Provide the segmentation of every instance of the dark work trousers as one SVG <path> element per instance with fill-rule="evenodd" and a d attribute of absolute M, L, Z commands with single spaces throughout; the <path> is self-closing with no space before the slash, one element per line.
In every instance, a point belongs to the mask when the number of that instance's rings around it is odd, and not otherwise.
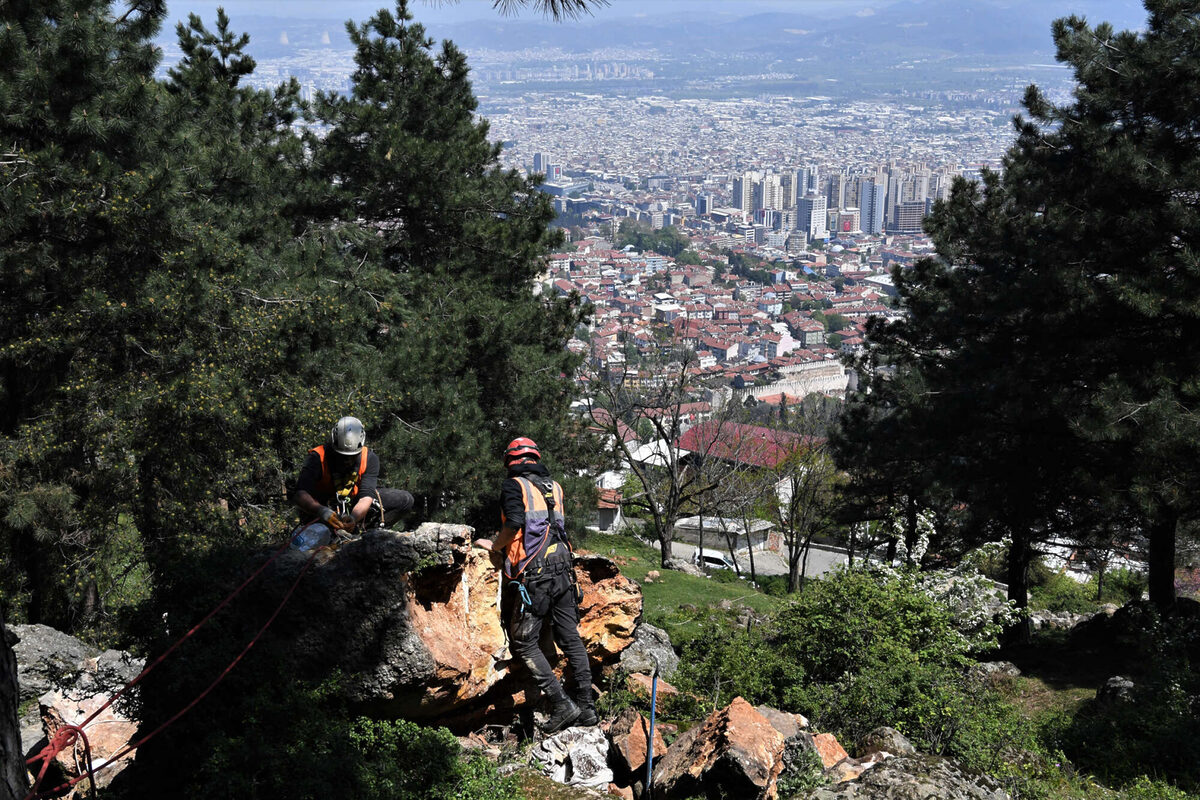
<path fill-rule="evenodd" d="M 414 504 L 414 499 L 412 494 L 404 490 L 385 488 L 379 488 L 368 493 L 374 500 L 371 510 L 367 514 L 363 521 L 363 529 L 389 527 L 397 521 L 402 514 L 410 510 Z"/>
<path fill-rule="evenodd" d="M 578 615 L 573 588 L 569 574 L 565 572 L 526 585 L 533 607 L 527 606 L 516 596 L 509 628 L 511 649 L 529 670 L 541 694 L 552 702 L 561 699 L 564 692 L 540 643 L 547 625 L 555 642 L 567 658 L 570 670 L 570 687 L 568 691 L 571 697 L 591 696 L 591 675 L 587 654 L 578 630 Z M 549 596 L 549 606 L 543 615 L 536 614 L 534 610 L 545 603 L 545 595 Z M 517 587 L 511 586 L 512 593 L 517 594 Z"/>

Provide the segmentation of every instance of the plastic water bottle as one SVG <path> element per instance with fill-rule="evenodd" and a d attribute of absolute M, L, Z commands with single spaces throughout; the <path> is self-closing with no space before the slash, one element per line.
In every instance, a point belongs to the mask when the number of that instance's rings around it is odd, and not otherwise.
<path fill-rule="evenodd" d="M 326 545 L 332 540 L 332 530 L 322 522 L 314 522 L 298 527 L 291 538 L 291 548 L 300 551 L 310 551 Z"/>

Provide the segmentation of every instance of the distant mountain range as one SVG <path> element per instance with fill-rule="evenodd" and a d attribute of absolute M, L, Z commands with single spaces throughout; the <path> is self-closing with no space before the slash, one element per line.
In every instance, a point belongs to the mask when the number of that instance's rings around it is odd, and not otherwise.
<path fill-rule="evenodd" d="M 899 62 L 938 62 L 953 59 L 977 69 L 1000 68 L 1020 63 L 1053 63 L 1054 50 L 1050 30 L 1052 19 L 1074 12 L 1094 22 L 1111 20 L 1118 29 L 1143 26 L 1145 10 L 1130 0 L 900 0 L 833 19 L 789 11 L 739 15 L 705 13 L 714 5 L 681 2 L 645 4 L 645 17 L 621 16 L 606 18 L 602 8 L 595 16 L 562 23 L 506 18 L 497 13 L 472 22 L 440 23 L 430 27 L 434 38 L 449 38 L 466 50 L 521 52 L 529 62 L 537 62 L 536 50 L 552 48 L 594 59 L 601 50 L 643 51 L 667 63 L 706 61 L 743 74 L 766 70 L 793 72 L 800 60 L 813 61 L 826 73 L 884 68 Z M 299 19 L 238 15 L 235 7 L 231 12 L 234 29 L 251 33 L 251 53 L 260 59 L 286 58 L 306 49 L 347 49 L 350 44 L 342 25 L 330 19 Z M 937 72 L 928 68 L 918 75 L 923 82 L 936 78 Z M 165 46 L 174 41 L 174 33 L 165 31 L 159 39 Z M 417 3 L 412 7 L 419 22 L 423 8 Z"/>

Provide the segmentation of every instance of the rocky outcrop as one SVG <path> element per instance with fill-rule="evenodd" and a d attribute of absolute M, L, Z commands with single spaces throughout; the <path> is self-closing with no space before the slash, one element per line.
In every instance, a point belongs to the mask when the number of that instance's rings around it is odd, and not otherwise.
<path fill-rule="evenodd" d="M 882 726 L 868 733 L 859 744 L 858 750 L 860 757 L 866 758 L 884 753 L 894 756 L 916 754 L 916 749 L 907 738 L 892 727 Z"/>
<path fill-rule="evenodd" d="M 272 628 L 278 640 L 285 643 L 277 657 L 297 676 L 322 676 L 337 668 L 346 678 L 346 693 L 370 714 L 436 722 L 459 730 L 477 727 L 491 714 L 508 715 L 525 701 L 520 680 L 509 671 L 511 657 L 499 619 L 500 580 L 487 551 L 471 546 L 473 530 L 468 526 L 426 523 L 414 532 L 370 531 L 329 553 L 320 553 L 294 598 Z M 613 664 L 631 642 L 641 611 L 641 593 L 608 558 L 589 556 L 576 559 L 576 575 L 584 593 L 579 629 L 595 668 Z M 271 566 L 254 602 L 269 607 L 308 561 L 308 553 L 288 553 Z"/>
<path fill-rule="evenodd" d="M 622 575 L 614 562 L 602 556 L 582 555 L 575 559 L 577 579 L 584 595 L 579 606 L 580 620 L 579 629 L 594 664 L 610 665 L 616 662 L 623 651 L 634 641 L 641 617 L 643 605 L 642 593 L 637 584 Z"/>
<path fill-rule="evenodd" d="M 14 647 L 21 699 L 30 709 L 22 720 L 22 749 L 29 755 L 52 737 L 64 725 L 80 725 L 113 695 L 141 672 L 145 662 L 117 650 L 100 651 L 71 636 L 43 625 L 20 625 L 12 630 L 20 638 Z M 134 740 L 138 727 L 129 710 L 139 691 L 136 687 L 84 726 L 95 767 L 99 767 Z M 79 776 L 82 759 L 78 744 L 75 749 L 64 750 L 56 756 L 57 776 L 68 779 Z M 106 787 L 135 757 L 132 752 L 96 774 L 97 787 Z"/>
<path fill-rule="evenodd" d="M 1009 795 L 992 779 L 967 772 L 951 760 L 933 756 L 909 755 L 890 758 L 862 773 L 855 779 L 816 789 L 808 796 L 813 800 L 929 800 L 934 797 L 943 800 L 1009 800 Z"/>
<path fill-rule="evenodd" d="M 1109 678 L 1098 690 L 1095 698 L 1097 705 L 1109 706 L 1132 702 L 1134 695 L 1135 683 L 1127 677 L 1117 675 Z"/>
<path fill-rule="evenodd" d="M 97 768 L 108 765 L 94 774 L 97 788 L 106 788 L 134 760 L 135 752 L 126 753 L 109 766 L 109 761 L 135 740 L 138 730 L 138 723 L 110 705 L 94 717 L 83 729 L 86 734 L 93 764 Z M 63 725 L 79 726 L 101 708 L 111 695 L 108 691 L 94 695 L 87 690 L 68 689 L 47 691 L 38 702 L 44 731 L 47 739 L 52 739 Z M 78 778 L 83 762 L 81 741 L 72 748 L 65 749 L 58 753 L 55 760 L 65 779 Z M 80 785 L 80 795 L 89 788 L 85 783 Z"/>
<path fill-rule="evenodd" d="M 652 673 L 657 665 L 661 677 L 671 679 L 678 667 L 679 661 L 666 631 L 648 624 L 641 624 L 636 630 L 633 641 L 621 654 L 620 667 L 628 673 Z"/>
<path fill-rule="evenodd" d="M 782 768 L 784 737 L 762 714 L 742 698 L 736 698 L 730 705 L 711 714 L 704 722 L 681 734 L 655 769 L 653 779 L 654 795 L 665 800 L 698 796 L 726 796 L 750 798 L 774 798 L 776 789 L 776 781 Z"/>
<path fill-rule="evenodd" d="M 9 632 L 0 615 L 0 798 L 23 798 L 28 789 L 18 719 L 18 699 L 17 666 L 12 647 L 17 637 Z"/>

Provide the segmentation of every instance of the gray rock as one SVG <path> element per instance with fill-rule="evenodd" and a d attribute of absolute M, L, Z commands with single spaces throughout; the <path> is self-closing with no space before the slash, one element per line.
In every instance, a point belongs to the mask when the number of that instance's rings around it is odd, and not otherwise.
<path fill-rule="evenodd" d="M 699 567 L 685 560 L 672 558 L 667 560 L 664 566 L 665 568 L 681 572 L 698 577 L 705 577 L 704 571 Z"/>
<path fill-rule="evenodd" d="M 660 676 L 669 680 L 673 676 L 679 665 L 679 659 L 674 650 L 667 632 L 654 626 L 644 623 L 638 626 L 633 643 L 622 652 L 620 659 L 620 667 L 630 673 L 651 674 L 657 662 L 660 672 Z"/>
<path fill-rule="evenodd" d="M 1020 669 L 1010 661 L 993 661 L 991 662 L 982 662 L 972 665 L 969 671 L 972 676 L 978 679 L 985 680 L 996 676 L 1011 677 L 1018 677 L 1022 674 Z"/>
<path fill-rule="evenodd" d="M 530 756 L 530 764 L 549 778 L 565 785 L 604 790 L 613 779 L 613 772 L 607 765 L 609 743 L 602 729 L 594 727 L 572 727 L 540 741 L 532 750 Z"/>
<path fill-rule="evenodd" d="M 817 789 L 808 796 L 812 800 L 1010 800 L 1010 796 L 991 778 L 970 773 L 951 760 L 935 756 L 908 755 L 887 759 L 865 772 L 856 780 Z"/>
<path fill-rule="evenodd" d="M 1135 685 L 1133 681 L 1125 677 L 1117 675 L 1109 678 L 1097 691 L 1096 702 L 1102 705 L 1112 705 L 1131 702 L 1133 698 L 1133 692 Z"/>
<path fill-rule="evenodd" d="M 869 732 L 859 744 L 858 750 L 860 758 L 866 758 L 879 753 L 889 753 L 894 756 L 916 754 L 916 749 L 906 737 L 891 727 L 883 726 Z"/>
<path fill-rule="evenodd" d="M 17 673 L 19 688 L 19 701 L 23 704 L 36 699 L 49 690 L 73 687 L 84 671 L 85 662 L 100 655 L 99 650 L 89 646 L 74 637 L 47 626 L 40 625 L 14 625 L 11 629 L 19 639 L 13 648 L 17 663 Z"/>

